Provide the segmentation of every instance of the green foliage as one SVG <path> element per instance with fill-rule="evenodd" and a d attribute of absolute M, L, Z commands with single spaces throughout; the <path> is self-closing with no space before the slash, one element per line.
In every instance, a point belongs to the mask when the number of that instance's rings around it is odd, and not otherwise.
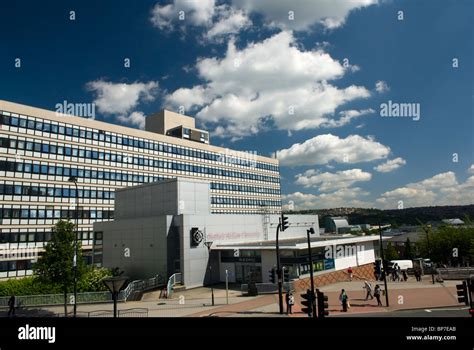
<path fill-rule="evenodd" d="M 457 227 L 450 225 L 443 225 L 434 230 L 430 228 L 424 228 L 428 231 L 418 243 L 420 251 L 423 257 L 429 257 L 433 262 L 451 265 L 459 264 L 464 265 L 468 263 L 472 264 L 474 261 L 474 228 L 468 225 Z"/>
<path fill-rule="evenodd" d="M 384 251 L 384 256 L 386 260 L 398 260 L 399 258 L 399 254 L 395 248 L 393 247 L 391 243 L 388 243 L 387 246 Z"/>
<path fill-rule="evenodd" d="M 45 251 L 33 266 L 34 272 L 42 282 L 55 285 L 59 284 L 63 286 L 64 291 L 71 291 L 74 279 L 74 270 L 73 265 L 75 237 L 74 225 L 72 222 L 59 220 L 53 228 L 51 240 L 45 247 Z M 82 258 L 82 250 L 78 241 L 77 274 L 78 281 L 85 271 L 85 265 Z"/>
<path fill-rule="evenodd" d="M 29 276 L 19 279 L 13 279 L 0 282 L 0 296 L 9 296 L 14 295 L 16 296 L 27 295 L 56 294 L 63 293 L 63 286 L 60 284 L 51 284 L 46 282 L 37 276 Z M 78 292 L 86 292 L 109 291 L 102 282 L 102 278 L 113 275 L 109 269 L 101 268 L 91 267 L 87 267 L 82 277 L 78 282 Z"/>
<path fill-rule="evenodd" d="M 18 279 L 12 279 L 0 282 L 0 296 L 9 296 L 13 295 L 17 296 L 24 295 L 57 294 L 62 292 L 62 287 L 59 285 L 54 285 L 42 282 L 38 278 L 33 276 L 31 276 Z"/>
<path fill-rule="evenodd" d="M 78 292 L 109 291 L 105 285 L 102 281 L 103 278 L 112 276 L 112 273 L 110 269 L 93 267 L 94 266 L 88 266 L 82 278 L 78 282 Z"/>

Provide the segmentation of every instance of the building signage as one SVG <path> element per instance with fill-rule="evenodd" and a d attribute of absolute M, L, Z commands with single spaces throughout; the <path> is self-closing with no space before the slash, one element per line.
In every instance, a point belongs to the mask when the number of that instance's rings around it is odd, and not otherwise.
<path fill-rule="evenodd" d="M 221 262 L 231 262 L 250 263 L 261 263 L 261 257 L 221 257 Z"/>

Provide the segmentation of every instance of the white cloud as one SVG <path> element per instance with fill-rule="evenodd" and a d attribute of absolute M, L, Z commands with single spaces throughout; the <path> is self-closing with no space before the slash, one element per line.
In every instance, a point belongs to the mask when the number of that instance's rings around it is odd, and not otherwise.
<path fill-rule="evenodd" d="M 325 28 L 330 29 L 338 28 L 344 24 L 350 12 L 379 2 L 376 0 L 301 0 L 296 1 L 278 0 L 232 0 L 233 5 L 244 9 L 247 13 L 255 12 L 263 15 L 269 25 L 275 27 L 284 29 L 301 30 L 306 30 L 317 23 L 322 24 Z M 289 11 L 293 11 L 294 16 L 294 20 L 289 20 Z"/>
<path fill-rule="evenodd" d="M 398 208 L 400 200 L 404 207 L 431 206 L 436 205 L 465 205 L 474 203 L 474 176 L 469 177 L 463 184 L 458 182 L 454 173 L 450 172 L 441 173 L 427 179 L 414 183 L 407 184 L 407 185 L 384 193 L 376 200 L 382 207 L 389 208 Z"/>
<path fill-rule="evenodd" d="M 153 25 L 160 29 L 164 29 L 171 30 L 176 22 L 182 21 L 179 18 L 181 10 L 184 15 L 183 24 L 190 24 L 196 26 L 202 26 L 211 24 L 215 9 L 215 0 L 174 0 L 172 3 L 165 5 L 158 3 L 154 6 L 151 12 L 151 17 L 150 19 Z"/>
<path fill-rule="evenodd" d="M 403 158 L 399 157 L 391 160 L 388 160 L 384 163 L 374 167 L 374 170 L 384 173 L 390 172 L 406 164 L 406 162 Z"/>
<path fill-rule="evenodd" d="M 375 87 L 376 91 L 379 93 L 383 93 L 390 90 L 390 89 L 386 82 L 384 81 L 377 81 Z"/>
<path fill-rule="evenodd" d="M 367 195 L 369 193 L 357 187 L 355 188 L 344 188 L 333 192 L 320 194 L 321 195 L 307 194 L 297 192 L 282 196 L 283 209 L 287 211 L 292 205 L 294 210 L 316 209 L 324 209 L 342 207 L 361 207 L 368 208 L 373 206 L 370 202 L 362 200 L 361 198 Z"/>
<path fill-rule="evenodd" d="M 131 84 L 121 83 L 113 83 L 102 80 L 98 80 L 87 83 L 87 88 L 91 91 L 95 92 L 96 96 L 94 102 L 98 109 L 98 111 L 104 114 L 115 114 L 124 115 L 128 113 L 137 106 L 140 101 L 151 101 L 155 99 L 155 94 L 158 87 L 158 82 L 151 81 L 147 83 L 136 82 Z"/>
<path fill-rule="evenodd" d="M 220 126 L 223 135 L 240 137 L 257 132 L 266 126 L 270 118 L 277 128 L 285 130 L 299 130 L 347 123 L 353 117 L 347 117 L 339 122 L 331 120 L 337 108 L 353 100 L 370 97 L 370 93 L 365 87 L 352 85 L 345 88 L 337 88 L 328 82 L 342 77 L 347 70 L 336 60 L 322 50 L 302 51 L 297 47 L 292 32 L 281 32 L 261 42 L 250 44 L 241 50 L 236 47 L 233 40 L 229 41 L 227 52 L 223 58 L 207 58 L 198 60 L 196 66 L 199 76 L 206 83 L 189 88 L 181 88 L 166 96 L 165 100 L 170 109 L 183 104 L 187 109 L 193 108 L 198 110 L 196 116 L 206 123 L 214 123 Z M 195 96 L 190 99 L 184 97 Z"/>
<path fill-rule="evenodd" d="M 144 129 L 145 127 L 145 121 L 146 117 L 145 116 L 142 112 L 136 111 L 129 114 L 131 115 L 125 116 L 118 116 L 117 119 L 123 123 L 133 125 L 131 126 L 136 126 L 140 129 Z"/>
<path fill-rule="evenodd" d="M 474 164 L 472 164 L 468 170 L 469 173 L 474 174 Z"/>
<path fill-rule="evenodd" d="M 208 39 L 211 39 L 220 36 L 231 34 L 235 34 L 239 33 L 243 29 L 249 27 L 251 24 L 251 20 L 247 16 L 242 10 L 236 10 L 230 7 L 222 5 L 224 6 L 219 7 L 223 9 L 219 11 L 220 13 L 218 20 L 213 24 L 212 28 L 208 31 L 206 35 Z"/>
<path fill-rule="evenodd" d="M 277 157 L 280 161 L 280 164 L 284 166 L 293 166 L 326 164 L 332 161 L 340 163 L 347 163 L 351 164 L 360 162 L 364 162 L 386 158 L 390 152 L 390 148 L 379 143 L 369 137 L 365 138 L 358 135 L 351 135 L 345 138 L 341 138 L 331 134 L 324 134 L 312 138 L 302 143 L 293 144 L 290 148 L 277 151 Z"/>
<path fill-rule="evenodd" d="M 373 109 L 369 108 L 370 109 L 358 110 L 347 110 L 339 112 L 340 118 L 336 120 L 335 119 L 331 119 L 329 120 L 325 123 L 320 126 L 325 127 L 340 127 L 350 123 L 352 120 L 364 115 L 371 114 L 375 112 Z"/>
<path fill-rule="evenodd" d="M 296 184 L 301 185 L 307 188 L 310 187 L 315 187 L 322 192 L 332 191 L 342 189 L 346 189 L 357 182 L 363 182 L 370 181 L 372 177 L 370 173 L 362 171 L 361 169 L 351 169 L 349 170 L 338 171 L 334 173 L 326 172 L 322 173 L 314 170 L 309 170 L 302 174 L 296 175 Z"/>

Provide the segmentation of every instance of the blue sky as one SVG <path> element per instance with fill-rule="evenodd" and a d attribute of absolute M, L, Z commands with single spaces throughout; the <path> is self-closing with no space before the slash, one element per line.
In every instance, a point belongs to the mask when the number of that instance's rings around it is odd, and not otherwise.
<path fill-rule="evenodd" d="M 63 101 L 96 104 L 97 119 L 134 127 L 143 127 L 144 117 L 164 107 L 175 110 L 183 105 L 186 114 L 196 116 L 199 125 L 210 130 L 212 144 L 269 155 L 276 152 L 281 162 L 283 203 L 299 209 L 350 206 L 389 208 L 474 203 L 473 84 L 473 2 L 468 0 L 421 0 L 413 1 L 342 0 L 258 1 L 171 0 L 167 1 L 69 1 L 19 1 L 1 4 L 2 28 L 0 35 L 0 99 L 51 109 Z M 419 121 L 414 116 L 383 118 L 380 105 L 390 100 L 395 103 L 412 103 L 420 108 Z M 15 58 L 21 58 L 21 67 L 15 67 Z M 130 67 L 124 67 L 125 58 L 130 58 Z M 453 67 L 453 58 L 458 58 L 458 67 Z"/>

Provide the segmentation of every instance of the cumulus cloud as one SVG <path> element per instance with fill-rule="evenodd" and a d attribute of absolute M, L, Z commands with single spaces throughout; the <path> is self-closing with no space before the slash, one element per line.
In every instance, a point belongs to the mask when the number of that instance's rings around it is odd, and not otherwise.
<path fill-rule="evenodd" d="M 152 81 L 147 83 L 137 82 L 129 84 L 123 83 L 114 83 L 101 80 L 91 81 L 86 85 L 89 90 L 95 93 L 95 97 L 94 102 L 97 107 L 98 111 L 106 117 L 113 116 L 122 123 L 144 129 L 145 121 L 145 116 L 142 112 L 136 111 L 131 112 L 142 102 L 148 102 L 155 99 L 158 88 L 158 82 Z"/>
<path fill-rule="evenodd" d="M 369 193 L 357 187 L 353 188 L 345 188 L 329 193 L 323 193 L 319 195 L 296 192 L 291 194 L 283 195 L 282 198 L 283 209 L 286 210 L 293 208 L 292 210 L 319 209 L 324 209 L 342 207 L 358 207 L 367 208 L 372 207 L 372 204 L 368 201 L 361 199 L 369 194 Z"/>
<path fill-rule="evenodd" d="M 263 15 L 269 26 L 285 29 L 298 30 L 307 30 L 316 24 L 320 24 L 329 29 L 338 28 L 344 24 L 350 12 L 365 7 L 378 3 L 378 0 L 300 0 L 291 2 L 284 0 L 232 0 L 233 5 L 243 9 L 249 13 L 257 13 Z M 295 18 L 291 19 L 290 10 Z"/>
<path fill-rule="evenodd" d="M 180 15 L 184 15 L 182 21 L 184 25 L 188 23 L 195 26 L 202 26 L 211 24 L 215 9 L 215 0 L 174 0 L 172 3 L 165 5 L 158 3 L 154 6 L 151 12 L 151 17 L 150 19 L 153 25 L 160 29 L 166 29 L 170 30 L 173 28 L 174 24 L 180 21 Z"/>
<path fill-rule="evenodd" d="M 362 171 L 361 169 L 352 169 L 348 170 L 338 171 L 334 173 L 326 172 L 321 173 L 321 172 L 313 170 L 309 170 L 301 174 L 296 174 L 296 184 L 301 185 L 307 188 L 310 187 L 315 187 L 322 192 L 332 191 L 340 189 L 346 189 L 357 182 L 361 182 L 370 181 L 372 177 L 370 173 Z"/>
<path fill-rule="evenodd" d="M 339 112 L 340 118 L 338 119 L 331 119 L 329 120 L 325 123 L 320 126 L 324 127 L 340 127 L 350 123 L 352 120 L 357 118 L 368 114 L 372 114 L 376 111 L 370 108 L 369 109 L 359 110 L 347 110 Z"/>
<path fill-rule="evenodd" d="M 247 16 L 242 10 L 236 10 L 231 7 L 223 5 L 219 12 L 220 14 L 218 18 L 211 28 L 207 32 L 206 37 L 209 39 L 220 37 L 231 34 L 235 34 L 239 33 L 243 29 L 249 27 L 251 24 L 251 20 Z"/>
<path fill-rule="evenodd" d="M 223 58 L 206 58 L 198 60 L 196 66 L 199 76 L 205 83 L 189 88 L 181 88 L 165 96 L 166 105 L 173 109 L 179 106 L 197 110 L 196 116 L 206 123 L 221 127 L 222 135 L 242 137 L 262 129 L 271 121 L 277 128 L 285 130 L 297 130 L 327 126 L 341 126 L 357 116 L 351 115 L 343 115 L 340 121 L 331 121 L 337 108 L 351 101 L 370 97 L 370 93 L 365 87 L 353 85 L 343 88 L 336 87 L 328 82 L 342 77 L 347 69 L 322 50 L 304 51 L 297 47 L 292 33 L 283 31 L 259 43 L 252 43 L 240 50 L 236 46 L 234 40 L 229 41 L 226 53 Z"/>
<path fill-rule="evenodd" d="M 464 183 L 459 183 L 454 173 L 450 172 L 441 173 L 427 179 L 414 183 L 407 184 L 407 185 L 384 193 L 376 200 L 382 207 L 389 208 L 398 208 L 400 200 L 404 207 L 430 206 L 437 205 L 465 205 L 474 203 L 474 176 L 470 176 Z"/>
<path fill-rule="evenodd" d="M 155 99 L 155 94 L 158 87 L 158 82 L 152 81 L 145 83 L 137 82 L 129 84 L 123 83 L 114 83 L 101 80 L 98 80 L 87 83 L 87 88 L 95 93 L 96 95 L 94 102 L 100 112 L 104 114 L 118 114 L 122 115 L 128 113 L 132 109 L 136 107 L 140 101 L 151 101 Z"/>
<path fill-rule="evenodd" d="M 330 162 L 345 163 L 350 164 L 369 161 L 386 158 L 390 152 L 390 148 L 380 143 L 369 137 L 365 138 L 358 135 L 351 135 L 345 138 L 341 138 L 331 134 L 324 134 L 312 138 L 302 143 L 293 144 L 290 148 L 277 151 L 276 155 L 279 160 L 281 165 L 286 166 L 319 165 L 326 164 Z"/>
<path fill-rule="evenodd" d="M 117 120 L 121 121 L 122 123 L 127 124 L 138 127 L 140 129 L 144 129 L 145 127 L 145 121 L 146 117 L 145 116 L 142 112 L 136 111 L 134 112 L 133 112 L 129 115 L 122 115 L 117 117 Z"/>
<path fill-rule="evenodd" d="M 474 164 L 472 164 L 468 170 L 469 173 L 474 174 Z"/>
<path fill-rule="evenodd" d="M 406 164 L 406 162 L 403 158 L 399 157 L 391 160 L 388 160 L 384 163 L 374 167 L 374 170 L 384 173 L 390 172 L 397 169 L 402 166 Z"/>
<path fill-rule="evenodd" d="M 386 82 L 384 81 L 377 81 L 375 85 L 375 88 L 378 93 L 383 93 L 390 90 L 390 89 Z"/>

